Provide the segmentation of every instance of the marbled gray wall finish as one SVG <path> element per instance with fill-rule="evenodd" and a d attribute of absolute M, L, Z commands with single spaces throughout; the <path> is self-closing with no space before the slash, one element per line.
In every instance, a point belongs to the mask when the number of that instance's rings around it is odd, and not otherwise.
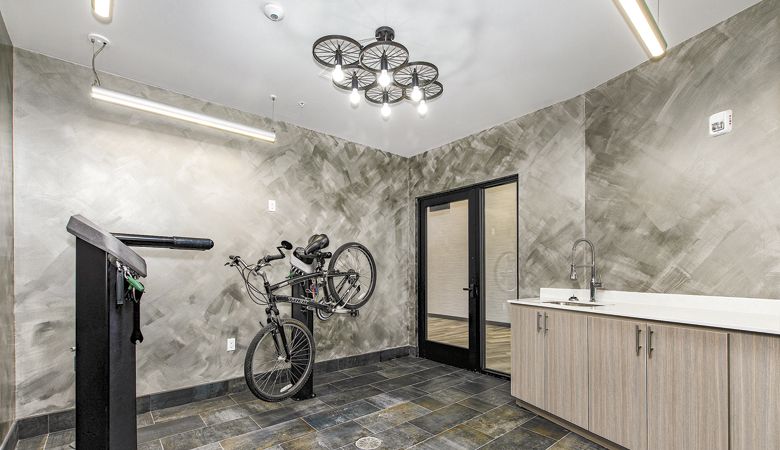
<path fill-rule="evenodd" d="M 409 295 L 405 270 L 408 244 L 408 160 L 329 136 L 105 75 L 103 86 L 264 128 L 276 127 L 278 142 L 273 145 L 91 100 L 87 94 L 93 78 L 87 68 L 17 49 L 15 70 L 16 204 L 17 405 L 19 417 L 72 407 L 74 375 L 69 347 L 74 342 L 74 238 L 64 231 L 68 217 L 78 212 L 113 231 L 211 237 L 217 245 L 205 253 L 141 248 L 149 267 L 142 316 L 145 341 L 138 348 L 138 394 L 150 393 L 242 376 L 244 350 L 264 317 L 263 308 L 247 300 L 234 270 L 222 266 L 230 253 L 252 259 L 273 251 L 283 238 L 301 245 L 313 232 L 329 233 L 332 251 L 339 244 L 354 240 L 364 243 L 375 255 L 379 277 L 375 296 L 356 319 L 341 315 L 316 325 L 318 361 L 409 345 Z M 276 263 L 271 278 L 280 279 L 289 271 L 284 262 Z M 237 352 L 225 352 L 226 338 L 236 336 Z M 266 212 L 267 199 L 276 199 L 278 212 Z"/>
<path fill-rule="evenodd" d="M 14 241 L 13 224 L 13 142 L 12 137 L 13 115 L 13 48 L 2 17 L 0 14 L 0 442 L 2 442 L 15 418 L 15 381 L 14 316 L 14 274 L 13 245 Z"/>
<path fill-rule="evenodd" d="M 519 297 L 537 296 L 541 287 L 569 287 L 573 285 L 567 278 L 571 244 L 584 233 L 584 180 L 585 164 L 583 99 L 576 98 L 530 114 L 411 158 L 410 167 L 410 213 L 415 214 L 415 198 L 516 174 L 518 178 L 518 245 Z M 416 254 L 416 215 L 410 219 L 410 234 L 413 238 L 412 259 Z M 416 298 L 416 267 L 412 264 L 409 276 Z"/>
<path fill-rule="evenodd" d="M 606 288 L 620 290 L 751 297 L 780 298 L 780 98 L 780 0 L 766 0 L 672 49 L 662 61 L 645 63 L 586 94 L 588 164 L 586 212 L 588 235 L 596 240 Z M 715 138 L 708 136 L 708 116 L 726 109 L 734 109 L 734 133 Z"/>

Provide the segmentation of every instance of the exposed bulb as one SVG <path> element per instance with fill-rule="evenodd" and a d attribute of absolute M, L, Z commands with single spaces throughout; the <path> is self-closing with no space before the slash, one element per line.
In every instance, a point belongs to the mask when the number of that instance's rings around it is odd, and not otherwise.
<path fill-rule="evenodd" d="M 421 117 L 426 115 L 428 111 L 428 107 L 426 102 L 423 98 L 423 100 L 421 100 L 417 108 L 418 113 Z"/>
<path fill-rule="evenodd" d="M 381 108 L 381 114 L 383 118 L 389 118 L 391 114 L 391 109 L 388 103 L 384 103 L 382 107 Z"/>
<path fill-rule="evenodd" d="M 417 86 L 415 85 L 412 90 L 411 93 L 411 100 L 415 102 L 419 102 L 422 98 L 422 93 L 421 89 Z"/>
<path fill-rule="evenodd" d="M 359 104 L 360 100 L 360 96 L 359 92 L 357 88 L 353 88 L 351 93 L 350 96 L 350 101 L 353 106 L 357 106 Z"/>
<path fill-rule="evenodd" d="M 334 69 L 332 73 L 332 77 L 333 81 L 339 83 L 343 81 L 345 77 L 344 73 L 340 64 L 337 64 Z"/>
<path fill-rule="evenodd" d="M 382 69 L 379 77 L 378 78 L 378 82 L 380 86 L 385 87 L 389 86 L 392 80 L 387 70 L 386 69 Z"/>

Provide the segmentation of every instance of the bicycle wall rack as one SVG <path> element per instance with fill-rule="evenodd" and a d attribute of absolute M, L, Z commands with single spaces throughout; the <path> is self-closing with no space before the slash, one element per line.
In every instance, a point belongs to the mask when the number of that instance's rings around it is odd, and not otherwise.
<path fill-rule="evenodd" d="M 71 217 L 67 225 L 67 231 L 76 237 L 76 350 L 75 359 L 76 381 L 76 449 L 134 450 L 137 446 L 136 423 L 136 352 L 134 341 L 143 341 L 137 321 L 141 303 L 125 301 L 126 281 L 121 266 L 141 277 L 147 276 L 145 260 L 128 247 L 133 246 L 196 250 L 207 250 L 213 248 L 213 242 L 209 239 L 123 234 L 110 234 L 79 214 Z"/>

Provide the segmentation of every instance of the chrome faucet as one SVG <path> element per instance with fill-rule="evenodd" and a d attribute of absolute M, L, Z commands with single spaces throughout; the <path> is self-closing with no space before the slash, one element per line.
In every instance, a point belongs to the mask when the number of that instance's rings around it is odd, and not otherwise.
<path fill-rule="evenodd" d="M 602 282 L 597 280 L 597 272 L 596 263 L 595 248 L 592 242 L 582 237 L 573 243 L 571 258 L 570 277 L 571 280 L 578 280 L 577 268 L 582 267 L 590 267 L 591 271 L 591 276 L 589 284 L 590 290 L 590 302 L 596 302 L 595 295 L 596 288 L 602 288 L 603 286 Z M 589 245 L 591 253 L 591 265 L 575 265 L 575 252 L 580 243 L 585 243 Z"/>

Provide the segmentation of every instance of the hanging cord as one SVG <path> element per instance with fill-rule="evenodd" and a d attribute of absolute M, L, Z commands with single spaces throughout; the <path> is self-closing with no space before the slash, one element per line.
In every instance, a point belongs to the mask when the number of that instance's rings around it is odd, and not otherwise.
<path fill-rule="evenodd" d="M 96 44 L 95 38 L 91 39 L 93 49 L 92 62 L 92 70 L 94 78 L 92 86 L 101 86 L 101 82 L 97 71 L 96 70 L 95 65 L 96 57 L 104 50 L 108 43 L 104 41 L 99 49 L 95 50 L 95 42 Z"/>
<path fill-rule="evenodd" d="M 277 98 L 275 94 L 269 95 L 272 102 L 272 118 L 271 116 L 272 124 L 272 131 L 276 132 L 275 125 L 275 103 Z"/>

